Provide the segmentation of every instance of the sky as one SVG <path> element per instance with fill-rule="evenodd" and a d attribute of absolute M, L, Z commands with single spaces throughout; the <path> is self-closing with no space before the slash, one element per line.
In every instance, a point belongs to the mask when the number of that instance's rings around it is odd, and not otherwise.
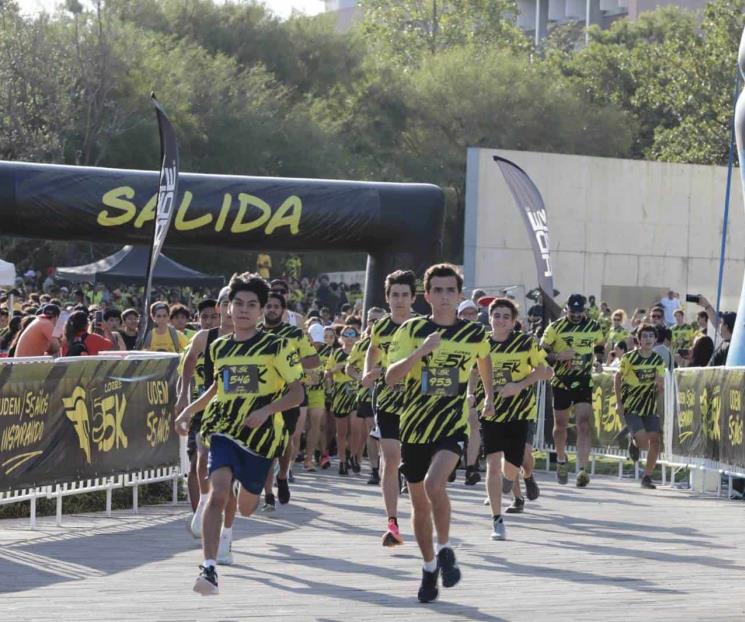
<path fill-rule="evenodd" d="M 309 15 L 317 14 L 323 11 L 324 5 L 323 0 L 262 0 L 274 13 L 283 18 L 287 18 L 294 9 Z M 30 14 L 36 13 L 45 10 L 52 13 L 59 4 L 64 4 L 64 0 L 17 0 L 23 13 Z"/>

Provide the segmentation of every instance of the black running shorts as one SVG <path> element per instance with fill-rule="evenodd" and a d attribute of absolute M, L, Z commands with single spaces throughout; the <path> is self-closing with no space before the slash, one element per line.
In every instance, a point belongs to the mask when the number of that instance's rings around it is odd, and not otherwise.
<path fill-rule="evenodd" d="M 281 412 L 287 429 L 290 436 L 294 435 L 300 414 L 300 407 L 295 407 L 287 411 Z"/>
<path fill-rule="evenodd" d="M 481 429 L 485 456 L 499 452 L 504 452 L 505 460 L 518 468 L 522 465 L 525 447 L 531 422 L 525 420 L 502 422 L 481 421 Z"/>
<path fill-rule="evenodd" d="M 380 439 L 400 440 L 399 427 L 400 419 L 398 415 L 383 411 L 378 411 L 376 417 L 376 423 L 380 431 Z"/>
<path fill-rule="evenodd" d="M 425 479 L 434 455 L 441 450 L 449 451 L 460 457 L 463 452 L 464 445 L 467 439 L 465 434 L 444 438 L 430 444 L 402 444 L 401 449 L 402 460 L 401 465 L 401 471 L 408 482 L 413 484 L 421 482 Z"/>
<path fill-rule="evenodd" d="M 552 387 L 553 399 L 553 406 L 554 410 L 567 410 L 575 404 L 582 403 L 592 404 L 592 387 L 586 387 L 568 390 L 556 387 Z"/>

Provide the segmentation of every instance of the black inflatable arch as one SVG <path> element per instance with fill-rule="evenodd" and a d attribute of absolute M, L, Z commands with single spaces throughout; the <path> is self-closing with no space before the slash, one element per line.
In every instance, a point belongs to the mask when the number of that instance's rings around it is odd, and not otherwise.
<path fill-rule="evenodd" d="M 431 185 L 308 179 L 293 179 L 181 173 L 180 178 L 180 199 L 167 240 L 168 244 L 181 247 L 218 247 L 244 250 L 329 251 L 363 251 L 368 253 L 364 306 L 382 305 L 384 275 L 396 268 L 411 268 L 421 277 L 424 268 L 441 257 L 441 232 L 444 204 L 441 188 Z M 10 162 L 0 162 L 0 230 L 2 234 L 61 240 L 75 240 L 129 244 L 150 244 L 156 202 L 157 172 Z"/>

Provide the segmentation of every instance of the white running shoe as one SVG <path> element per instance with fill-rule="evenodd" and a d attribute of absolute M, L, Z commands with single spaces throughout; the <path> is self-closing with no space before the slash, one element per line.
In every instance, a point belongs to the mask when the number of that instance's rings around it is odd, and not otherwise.
<path fill-rule="evenodd" d="M 216 560 L 219 565 L 232 565 L 234 562 L 234 558 L 232 552 L 232 540 L 230 539 L 221 537 L 219 544 L 218 552 Z"/>
<path fill-rule="evenodd" d="M 199 507 L 194 514 L 192 518 L 190 526 L 190 530 L 192 534 L 195 539 L 201 539 L 202 516 L 202 512 Z"/>
<path fill-rule="evenodd" d="M 502 516 L 501 517 L 493 521 L 493 530 L 491 536 L 491 540 L 506 540 L 506 530 Z"/>
<path fill-rule="evenodd" d="M 377 425 L 370 431 L 369 436 L 372 438 L 376 440 L 380 440 L 381 436 L 380 428 Z"/>

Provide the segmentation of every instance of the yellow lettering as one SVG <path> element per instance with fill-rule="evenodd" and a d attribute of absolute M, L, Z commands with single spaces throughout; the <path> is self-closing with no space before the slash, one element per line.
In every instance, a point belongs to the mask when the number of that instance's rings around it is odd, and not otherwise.
<path fill-rule="evenodd" d="M 129 222 L 135 217 L 137 210 L 135 205 L 130 200 L 134 198 L 135 193 L 133 188 L 126 186 L 115 188 L 105 193 L 102 198 L 103 204 L 111 208 L 121 210 L 121 214 L 117 216 L 109 215 L 108 210 L 102 210 L 98 215 L 97 221 L 99 225 L 107 227 L 118 226 L 123 225 Z"/>
<path fill-rule="evenodd" d="M 238 194 L 239 204 L 239 210 L 235 220 L 231 228 L 231 233 L 237 234 L 244 233 L 262 226 L 268 221 L 271 215 L 271 208 L 266 202 L 254 196 L 243 193 Z M 243 219 L 246 214 L 248 206 L 256 207 L 262 214 L 256 219 L 249 222 L 243 222 Z"/>
<path fill-rule="evenodd" d="M 289 226 L 291 235 L 297 235 L 299 231 L 299 224 L 302 211 L 302 203 L 299 197 L 292 195 L 286 199 L 277 211 L 272 217 L 266 229 L 265 233 L 268 235 L 272 234 L 276 229 L 282 226 Z"/>
<path fill-rule="evenodd" d="M 232 196 L 228 193 L 226 193 L 223 198 L 223 202 L 215 227 L 215 232 L 221 232 L 225 225 L 229 212 L 232 202 Z"/>
<path fill-rule="evenodd" d="M 175 226 L 176 230 L 187 231 L 201 228 L 209 225 L 212 221 L 212 214 L 206 214 L 192 220 L 186 220 L 186 215 L 193 196 L 191 192 L 185 191 L 183 198 L 175 218 Z"/>
<path fill-rule="evenodd" d="M 155 220 L 155 212 L 157 204 L 157 193 L 148 201 L 133 224 L 137 228 L 141 228 L 147 222 Z"/>

